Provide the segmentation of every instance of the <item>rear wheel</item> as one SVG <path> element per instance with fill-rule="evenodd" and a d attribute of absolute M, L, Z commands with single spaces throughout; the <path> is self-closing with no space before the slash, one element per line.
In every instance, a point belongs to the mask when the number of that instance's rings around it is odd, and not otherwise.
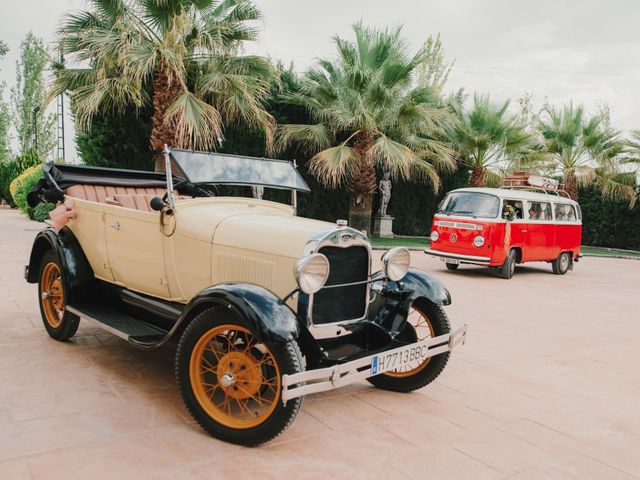
<path fill-rule="evenodd" d="M 558 275 L 562 275 L 566 274 L 569 269 L 571 261 L 571 255 L 567 252 L 562 252 L 552 263 L 553 274 L 554 273 Z"/>
<path fill-rule="evenodd" d="M 515 268 L 517 261 L 517 254 L 515 249 L 511 249 L 508 254 L 502 266 L 499 271 L 501 277 L 507 279 L 512 278 L 515 272 Z"/>
<path fill-rule="evenodd" d="M 409 392 L 424 387 L 436 379 L 444 369 L 450 356 L 450 352 L 446 352 L 423 360 L 408 364 L 398 370 L 391 371 L 369 378 L 368 381 L 375 386 L 382 389 L 400 392 Z M 399 335 L 399 339 L 409 342 L 421 341 L 428 338 L 450 333 L 450 324 L 446 314 L 442 308 L 424 299 L 419 299 L 411 306 L 405 326 Z"/>
<path fill-rule="evenodd" d="M 38 295 L 38 300 L 41 314 L 45 328 L 50 336 L 55 339 L 61 341 L 65 341 L 74 336 L 77 331 L 79 324 L 79 318 L 66 310 L 67 299 L 67 295 L 63 273 L 63 269 L 57 257 L 53 251 L 47 251 L 42 258 L 39 272 Z"/>
<path fill-rule="evenodd" d="M 302 403 L 302 398 L 291 399 L 285 406 L 281 399 L 282 375 L 302 372 L 302 357 L 295 342 L 276 343 L 259 340 L 246 322 L 225 308 L 215 307 L 200 313 L 189 325 L 180 339 L 176 356 L 176 377 L 185 404 L 195 420 L 210 434 L 225 441 L 251 446 L 271 440 L 287 428 L 296 416 Z"/>
<path fill-rule="evenodd" d="M 447 269 L 451 271 L 454 271 L 458 269 L 459 265 L 460 264 L 446 263 L 445 264 Z"/>

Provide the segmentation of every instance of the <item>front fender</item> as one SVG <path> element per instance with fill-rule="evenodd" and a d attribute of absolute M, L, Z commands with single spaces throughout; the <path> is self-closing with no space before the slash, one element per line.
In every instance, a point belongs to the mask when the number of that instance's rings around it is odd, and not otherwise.
<path fill-rule="evenodd" d="M 439 280 L 423 271 L 418 269 L 411 268 L 403 278 L 398 282 L 389 282 L 390 287 L 406 291 L 411 291 L 410 298 L 412 302 L 421 297 L 426 298 L 436 305 L 445 306 L 451 304 L 451 295 L 444 285 Z"/>
<path fill-rule="evenodd" d="M 402 328 L 407 319 L 411 305 L 420 298 L 424 298 L 439 306 L 449 305 L 451 301 L 451 295 L 441 282 L 423 271 L 416 269 L 410 269 L 400 281 L 386 281 L 381 272 L 371 288 L 376 292 L 376 296 L 369 309 L 368 316 L 370 321 L 382 327 L 388 332 L 399 332 Z"/>
<path fill-rule="evenodd" d="M 392 291 L 403 294 L 403 298 L 409 300 L 411 304 L 417 299 L 423 297 L 440 306 L 445 306 L 451 304 L 451 296 L 449 292 L 439 280 L 423 271 L 411 267 L 404 277 L 399 281 L 391 281 L 386 279 L 381 271 L 375 275 L 372 286 L 375 290 L 378 285 L 378 291 L 382 291 L 382 287 L 384 284 L 384 292 Z"/>
<path fill-rule="evenodd" d="M 27 271 L 25 277 L 28 283 L 37 283 L 40 264 L 45 253 L 50 250 L 54 251 L 63 270 L 67 291 L 71 295 L 90 283 L 94 278 L 93 271 L 76 237 L 69 229 L 65 227 L 57 233 L 48 227 L 37 234 L 32 247 Z"/>
<path fill-rule="evenodd" d="M 264 340 L 269 340 L 283 343 L 291 341 L 297 338 L 299 333 L 299 327 L 296 315 L 281 299 L 267 289 L 253 284 L 229 283 L 210 287 L 198 293 L 187 306 L 182 318 L 192 318 L 212 304 L 219 304 L 228 306 L 232 309 L 253 327 L 257 338 Z"/>

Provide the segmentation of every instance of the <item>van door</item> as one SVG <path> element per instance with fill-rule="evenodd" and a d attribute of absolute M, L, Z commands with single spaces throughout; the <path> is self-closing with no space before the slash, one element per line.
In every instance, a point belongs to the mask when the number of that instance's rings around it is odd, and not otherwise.
<path fill-rule="evenodd" d="M 547 202 L 527 201 L 528 208 L 525 215 L 528 217 L 527 230 L 527 237 L 525 243 L 525 250 L 523 254 L 525 261 L 536 261 L 551 260 L 555 259 L 558 255 L 555 236 L 555 223 L 553 217 L 551 203 Z"/>
<path fill-rule="evenodd" d="M 503 204 L 503 211 L 504 209 L 504 205 L 508 204 L 515 208 L 516 216 L 514 220 L 508 221 L 505 227 L 504 246 L 504 259 L 511 248 L 520 248 L 524 252 L 524 247 L 526 242 L 527 232 L 527 224 L 524 218 L 524 203 L 522 200 L 512 199 L 504 199 Z"/>

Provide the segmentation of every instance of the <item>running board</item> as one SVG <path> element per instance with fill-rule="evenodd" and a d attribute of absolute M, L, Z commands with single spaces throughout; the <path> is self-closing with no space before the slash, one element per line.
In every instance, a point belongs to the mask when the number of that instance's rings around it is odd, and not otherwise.
<path fill-rule="evenodd" d="M 167 331 L 156 326 L 106 306 L 98 304 L 80 304 L 78 305 L 68 305 L 67 310 L 81 318 L 82 320 L 86 320 L 115 335 L 126 340 L 136 346 L 143 348 L 147 348 L 156 344 L 166 337 Z"/>

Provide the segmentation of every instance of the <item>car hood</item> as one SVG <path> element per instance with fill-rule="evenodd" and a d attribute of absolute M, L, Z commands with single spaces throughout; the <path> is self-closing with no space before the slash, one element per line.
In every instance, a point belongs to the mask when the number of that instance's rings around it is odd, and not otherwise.
<path fill-rule="evenodd" d="M 239 198 L 219 198 L 214 199 L 185 201 L 176 204 L 176 234 L 222 246 L 294 258 L 298 258 L 303 254 L 304 246 L 312 237 L 335 228 L 336 224 L 294 216 L 291 207 L 279 203 Z"/>

